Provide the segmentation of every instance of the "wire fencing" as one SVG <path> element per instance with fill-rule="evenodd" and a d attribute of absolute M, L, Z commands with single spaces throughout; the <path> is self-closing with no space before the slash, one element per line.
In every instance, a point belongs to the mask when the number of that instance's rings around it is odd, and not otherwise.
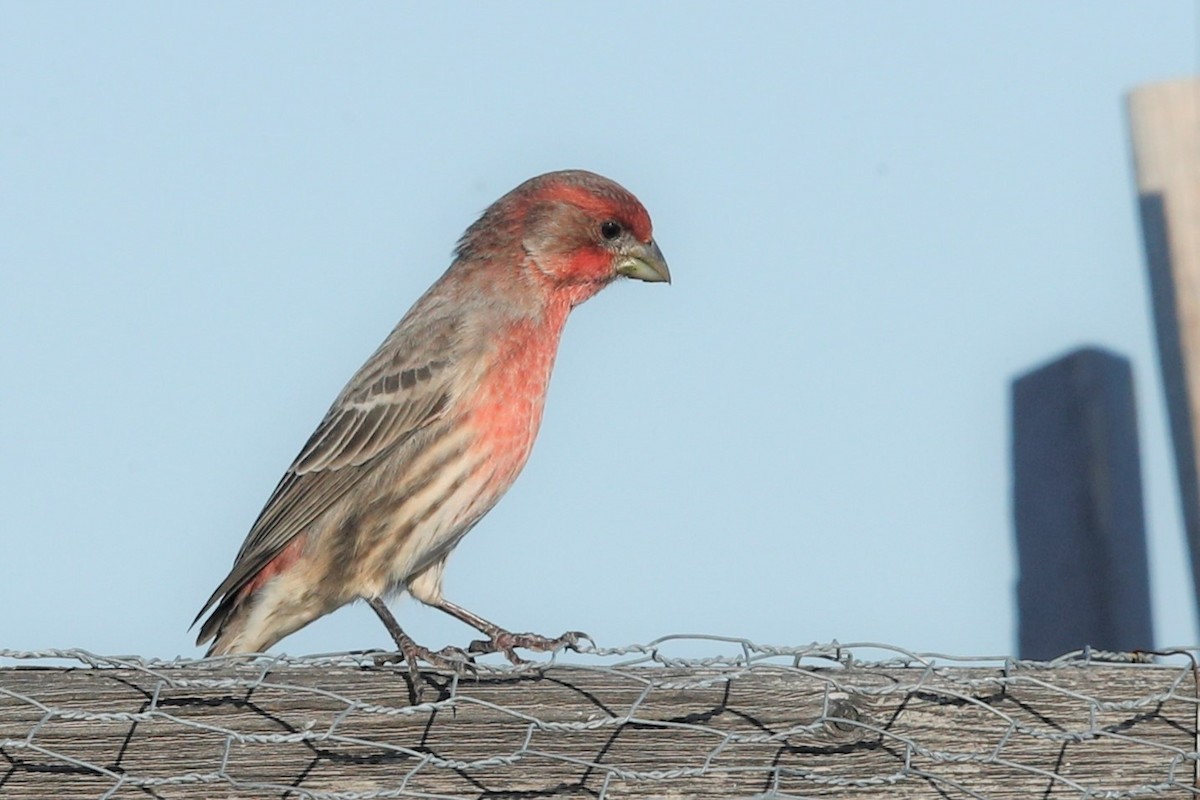
<path fill-rule="evenodd" d="M 406 669 L 371 651 L 316 656 L 161 660 L 99 656 L 78 650 L 0 651 L 0 798 L 310 798 L 324 800 L 419 797 L 596 798 L 691 797 L 1114 798 L 1197 797 L 1198 668 L 1193 648 L 1130 655 L 1084 651 L 1046 662 L 919 653 L 873 643 L 773 647 L 723 637 L 671 636 L 643 645 L 614 648 L 583 646 L 579 652 L 517 667 L 484 663 L 466 674 L 425 671 L 421 701 L 413 705 Z"/>

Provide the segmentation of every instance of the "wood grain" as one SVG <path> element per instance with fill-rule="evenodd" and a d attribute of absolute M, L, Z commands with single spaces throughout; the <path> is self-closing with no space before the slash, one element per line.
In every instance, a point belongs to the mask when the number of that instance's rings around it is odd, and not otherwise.
<path fill-rule="evenodd" d="M 751 668 L 557 667 L 521 674 L 493 670 L 460 679 L 429 673 L 425 707 L 411 708 L 404 670 L 396 667 L 219 665 L 194 662 L 148 669 L 0 668 L 0 798 L 494 797 L 744 797 L 775 792 L 787 797 L 1017 798 L 1153 792 L 1158 796 L 1192 797 L 1196 748 L 1196 682 L 1190 668 L 1143 665 L 1071 665 L 1049 669 L 845 667 L 824 669 L 760 666 Z"/>

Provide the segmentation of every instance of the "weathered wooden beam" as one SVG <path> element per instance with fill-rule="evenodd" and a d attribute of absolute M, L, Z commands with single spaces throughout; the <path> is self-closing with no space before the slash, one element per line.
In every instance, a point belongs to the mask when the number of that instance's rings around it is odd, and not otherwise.
<path fill-rule="evenodd" d="M 1068 354 L 1017 378 L 1012 385 L 1013 508 L 1019 560 L 1018 605 L 1018 652 L 1022 658 L 1045 659 L 1087 646 L 1117 651 L 1153 650 L 1153 640 L 1138 435 L 1132 372 L 1128 359 L 1098 348 L 1085 348 Z"/>
<path fill-rule="evenodd" d="M 1197 453 L 1200 446 L 1200 77 L 1146 85 L 1133 90 L 1127 99 L 1140 208 L 1161 369 L 1196 597 L 1200 603 L 1200 474 L 1197 467 Z"/>
<path fill-rule="evenodd" d="M 908 665 L 829 660 L 807 665 L 784 652 L 783 660 L 703 665 L 557 666 L 520 671 L 485 668 L 475 677 L 426 675 L 431 692 L 424 705 L 410 707 L 404 667 L 376 666 L 365 656 L 304 663 L 132 662 L 85 667 L 0 667 L 0 796 L 7 798 L 159 798 L 605 797 L 869 797 L 922 798 L 1195 797 L 1197 683 L 1189 657 L 1168 665 L 1085 662 L 942 667 L 914 660 Z"/>

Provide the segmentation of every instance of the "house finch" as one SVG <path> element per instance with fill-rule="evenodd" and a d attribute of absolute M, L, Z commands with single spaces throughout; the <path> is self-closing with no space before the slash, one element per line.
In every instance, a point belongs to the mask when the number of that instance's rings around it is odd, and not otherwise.
<path fill-rule="evenodd" d="M 503 652 L 516 661 L 512 648 L 550 649 L 573 643 L 574 633 L 554 639 L 528 634 L 513 634 L 442 598 L 442 575 L 448 554 L 509 488 L 525 464 L 539 428 L 547 386 L 562 331 L 570 310 L 622 275 L 650 282 L 670 281 L 667 265 L 652 236 L 650 217 L 636 198 L 615 182 L 586 171 L 560 171 L 530 179 L 492 204 L 459 240 L 453 263 L 421 298 L 346 385 L 267 501 L 238 553 L 231 570 L 196 618 L 216 606 L 200 628 L 197 644 L 213 639 L 208 655 L 262 651 L 317 618 L 355 600 L 366 599 L 386 625 L 413 671 L 417 658 L 438 662 L 440 656 L 414 644 L 387 610 L 382 598 L 404 591 L 480 630 L 488 640 L 472 644 L 473 652 Z"/>

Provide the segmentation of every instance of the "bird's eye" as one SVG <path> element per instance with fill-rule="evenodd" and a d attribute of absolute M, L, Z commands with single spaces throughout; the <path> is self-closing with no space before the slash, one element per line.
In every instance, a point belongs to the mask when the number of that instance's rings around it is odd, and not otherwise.
<path fill-rule="evenodd" d="M 611 220 L 601 222 L 600 231 L 603 238 L 610 241 L 619 237 L 622 232 L 622 226 L 618 222 Z"/>

